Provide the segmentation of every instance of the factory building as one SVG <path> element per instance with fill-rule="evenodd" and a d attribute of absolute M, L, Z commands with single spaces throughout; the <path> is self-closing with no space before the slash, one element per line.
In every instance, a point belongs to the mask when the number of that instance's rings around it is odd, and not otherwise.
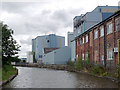
<path fill-rule="evenodd" d="M 81 57 L 83 59 L 81 60 L 86 60 L 86 58 L 90 58 L 88 59 L 95 64 L 104 64 L 102 65 L 110 67 L 114 66 L 119 63 L 120 59 L 119 57 L 120 53 L 120 49 L 119 51 L 120 45 L 120 11 L 119 11 L 115 13 L 106 19 L 105 19 L 101 22 L 100 22 L 87 30 L 81 34 L 79 35 L 75 38 L 76 46 L 76 59 L 77 61 L 77 57 Z M 93 15 L 91 18 L 94 17 Z M 96 9 L 95 10 L 96 12 Z"/>
<path fill-rule="evenodd" d="M 63 47 L 59 49 L 53 51 L 47 54 L 45 54 L 45 56 L 43 58 L 43 63 L 46 64 L 67 64 L 65 63 L 69 60 L 71 60 L 71 48 L 66 46 L 64 47 Z"/>
<path fill-rule="evenodd" d="M 69 32 L 67 33 L 67 37 L 68 41 L 67 39 L 68 43 L 68 47 L 72 48 L 71 49 L 71 60 L 74 61 L 75 61 L 75 45 L 74 36 L 74 32 Z"/>
<path fill-rule="evenodd" d="M 54 35 L 56 34 L 48 34 L 50 35 L 39 36 L 34 39 L 32 39 L 32 51 L 35 52 L 35 60 L 40 63 L 44 61 L 43 60 L 44 54 L 46 54 L 53 51 L 54 50 L 61 48 L 65 46 L 65 37 Z"/>
<path fill-rule="evenodd" d="M 118 6 L 99 6 L 95 8 L 92 12 L 88 12 L 85 14 L 81 14 L 80 16 L 76 16 L 73 20 L 74 26 L 74 31 L 75 37 L 76 37 L 82 34 L 90 28 L 102 21 L 109 17 L 110 16 L 117 10 L 118 10 Z"/>
<path fill-rule="evenodd" d="M 33 63 L 34 59 L 34 55 L 33 57 L 34 53 L 30 51 L 28 52 L 27 53 L 27 58 L 26 62 L 29 63 Z"/>

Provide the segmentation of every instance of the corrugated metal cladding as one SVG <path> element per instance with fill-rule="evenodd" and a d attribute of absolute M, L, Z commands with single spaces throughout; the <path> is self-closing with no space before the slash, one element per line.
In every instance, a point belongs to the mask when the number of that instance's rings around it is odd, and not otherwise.
<path fill-rule="evenodd" d="M 100 6 L 96 7 L 92 12 L 87 12 L 86 14 L 78 16 L 75 17 L 73 23 L 74 21 L 74 29 L 75 37 L 79 36 L 80 35 L 91 28 L 92 27 L 98 23 L 104 20 L 110 16 L 117 10 L 118 10 L 118 6 Z"/>
<path fill-rule="evenodd" d="M 47 54 L 43 57 L 43 63 L 46 64 L 67 64 L 65 63 L 69 60 L 71 60 L 71 48 L 66 46 L 67 47 L 63 47 L 59 49 L 55 50 L 54 51 Z"/>
<path fill-rule="evenodd" d="M 44 53 L 44 48 L 60 48 L 65 46 L 65 37 L 61 36 L 58 36 L 54 34 L 48 34 L 50 35 L 39 36 L 34 39 L 32 39 L 32 51 L 35 52 L 35 59 L 36 61 L 41 60 L 43 59 Z"/>

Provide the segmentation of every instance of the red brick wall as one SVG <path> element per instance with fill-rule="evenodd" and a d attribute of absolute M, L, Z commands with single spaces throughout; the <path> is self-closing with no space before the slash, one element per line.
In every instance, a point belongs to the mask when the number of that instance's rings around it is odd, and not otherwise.
<path fill-rule="evenodd" d="M 97 28 L 93 29 L 89 32 L 87 32 L 84 34 L 78 37 L 79 38 L 75 40 L 78 41 L 80 41 L 80 39 L 82 44 L 82 38 L 84 37 L 84 44 L 79 45 L 79 42 L 77 47 L 76 45 L 76 56 L 78 53 L 79 57 L 83 58 L 82 57 L 82 53 L 84 53 L 84 57 L 87 51 L 89 55 L 89 59 L 92 61 L 96 62 L 97 58 L 98 55 L 98 58 L 99 62 L 104 62 L 101 60 L 103 55 L 105 54 L 104 51 L 104 44 L 105 44 L 106 48 L 105 51 L 106 49 L 106 55 L 107 55 L 107 50 L 110 49 L 114 49 L 112 48 L 117 47 L 117 40 L 120 39 L 120 30 L 116 32 L 115 25 L 116 25 L 115 22 L 116 17 L 113 17 L 113 18 L 106 22 L 103 22 L 103 24 L 99 25 Z M 107 35 L 107 24 L 110 22 L 112 22 L 113 30 L 113 32 Z M 105 27 L 104 26 L 105 33 L 104 31 L 104 36 L 100 37 L 100 27 L 104 25 Z M 94 39 L 94 31 L 97 30 L 98 30 L 98 38 L 96 39 Z M 117 56 L 118 55 L 113 53 L 113 61 L 114 63 L 116 58 L 116 62 L 118 61 Z M 88 35 L 88 43 L 85 42 L 86 40 L 86 35 Z M 104 39 L 106 39 L 105 42 L 106 40 L 106 44 L 104 42 Z M 109 62 L 109 59 L 108 61 L 106 56 L 106 60 Z M 77 43 L 76 44 L 77 46 Z"/>

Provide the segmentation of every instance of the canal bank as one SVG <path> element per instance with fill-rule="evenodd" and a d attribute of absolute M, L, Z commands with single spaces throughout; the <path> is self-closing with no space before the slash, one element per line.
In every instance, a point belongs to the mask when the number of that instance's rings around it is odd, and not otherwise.
<path fill-rule="evenodd" d="M 18 74 L 18 69 L 14 67 L 14 71 L 9 71 L 9 69 L 6 73 L 6 76 L 8 77 L 5 77 L 3 76 L 4 74 L 3 70 L 1 74 L 2 75 L 2 81 L 0 81 L 0 87 L 1 87 L 5 85 L 14 79 Z M 10 73 L 14 72 L 14 74 L 12 74 Z M 7 76 L 7 75 L 8 75 L 9 76 Z M 3 79 L 3 77 L 4 77 L 4 78 Z"/>
<path fill-rule="evenodd" d="M 20 65 L 23 67 L 32 67 L 45 68 L 57 70 L 63 70 L 71 72 L 82 73 L 80 74 L 85 74 L 96 77 L 108 80 L 110 80 L 115 83 L 118 84 L 118 79 L 113 77 L 107 76 L 105 76 L 95 75 L 84 70 L 78 71 L 80 70 L 76 70 L 71 67 L 68 67 L 68 65 L 58 65 L 54 64 L 50 65 L 46 64 L 48 65 L 43 64 L 45 65 L 32 64 L 29 64 L 25 65 Z"/>
<path fill-rule="evenodd" d="M 16 77 L 9 83 L 2 88 L 118 88 L 117 84 L 113 83 L 112 81 L 100 78 L 99 78 L 89 75 L 81 73 L 70 72 L 65 70 L 57 70 L 45 68 L 39 68 L 33 67 L 35 68 L 29 67 L 15 67 L 18 69 L 18 73 L 17 77 Z"/>
<path fill-rule="evenodd" d="M 93 74 L 88 72 L 89 71 L 84 70 L 80 70 L 80 71 L 75 69 L 71 67 L 69 67 L 66 65 L 41 65 L 43 66 L 39 66 L 39 68 L 46 68 L 58 70 L 65 70 L 70 72 L 74 72 L 83 74 L 87 74 L 92 76 L 104 79 L 113 81 L 114 83 L 118 84 L 118 82 L 119 82 L 117 78 L 106 76 L 102 76 Z M 119 84 L 119 86 L 120 86 L 120 85 Z"/>

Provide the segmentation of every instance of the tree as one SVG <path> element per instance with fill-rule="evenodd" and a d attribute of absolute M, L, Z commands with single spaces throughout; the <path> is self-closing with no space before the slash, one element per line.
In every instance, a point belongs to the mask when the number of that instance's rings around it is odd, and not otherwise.
<path fill-rule="evenodd" d="M 2 63 L 5 64 L 9 64 L 15 56 L 16 53 L 17 55 L 19 50 L 20 51 L 19 47 L 20 49 L 20 47 L 17 43 L 15 39 L 14 41 L 12 34 L 13 34 L 13 30 L 12 29 L 8 29 L 10 28 L 5 24 L 1 24 L 2 28 Z"/>

